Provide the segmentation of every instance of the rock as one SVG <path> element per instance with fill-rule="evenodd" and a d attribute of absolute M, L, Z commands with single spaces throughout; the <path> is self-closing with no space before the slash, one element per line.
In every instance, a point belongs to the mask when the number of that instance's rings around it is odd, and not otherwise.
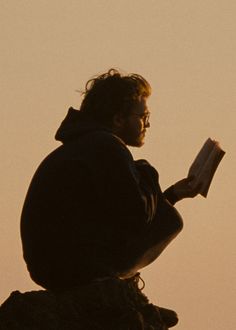
<path fill-rule="evenodd" d="M 18 291 L 14 291 L 6 301 L 0 306 L 0 330 L 145 330 L 164 330 L 168 329 L 162 320 L 158 308 L 150 303 L 147 298 L 138 287 L 137 282 L 129 280 L 110 279 L 94 282 L 90 285 L 63 291 L 53 292 L 44 290 L 22 293 Z"/>

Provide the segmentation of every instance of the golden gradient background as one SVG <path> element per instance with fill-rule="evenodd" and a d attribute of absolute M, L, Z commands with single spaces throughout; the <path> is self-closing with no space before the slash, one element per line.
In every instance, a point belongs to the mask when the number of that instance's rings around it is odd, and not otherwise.
<path fill-rule="evenodd" d="M 22 256 L 19 229 L 20 214 L 25 195 L 33 173 L 43 158 L 59 144 L 54 139 L 54 133 L 70 106 L 79 107 L 80 95 L 74 91 L 83 88 L 86 81 L 95 74 L 103 72 L 112 67 L 120 68 L 128 72 L 141 73 L 151 84 L 154 90 L 149 103 L 151 112 L 151 127 L 147 135 L 144 148 L 131 150 L 135 157 L 148 159 L 159 171 L 161 185 L 163 189 L 186 175 L 190 164 L 206 138 L 211 137 L 220 141 L 222 146 L 227 152 L 215 176 L 207 199 L 200 197 L 180 202 L 177 207 L 185 219 L 185 229 L 157 261 L 141 272 L 146 284 L 145 291 L 153 303 L 172 308 L 178 311 L 180 321 L 176 329 L 187 330 L 236 330 L 236 324 L 236 266 L 235 258 L 236 208 L 235 192 L 236 188 L 236 127 L 236 59 L 236 2 L 227 0 L 126 0 L 70 0 L 32 1 L 2 0 L 0 4 L 1 64 L 1 104 L 0 137 L 1 144 L 0 265 L 0 303 L 4 301 L 13 290 L 27 291 L 39 288 L 29 278 Z"/>

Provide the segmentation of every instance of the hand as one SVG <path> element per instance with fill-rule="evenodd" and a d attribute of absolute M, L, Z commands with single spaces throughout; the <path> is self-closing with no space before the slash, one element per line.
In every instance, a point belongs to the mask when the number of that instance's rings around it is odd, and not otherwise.
<path fill-rule="evenodd" d="M 194 176 L 186 178 L 185 178 L 175 183 L 173 187 L 174 191 L 174 193 L 178 198 L 178 200 L 180 200 L 184 198 L 192 198 L 199 194 L 201 190 L 201 184 L 197 186 L 194 185 Z"/>

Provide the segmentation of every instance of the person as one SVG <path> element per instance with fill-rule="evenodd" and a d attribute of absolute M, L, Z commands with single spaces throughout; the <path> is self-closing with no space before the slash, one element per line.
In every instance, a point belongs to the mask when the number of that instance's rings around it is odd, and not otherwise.
<path fill-rule="evenodd" d="M 107 72 L 97 76 L 87 82 L 80 110 L 70 109 L 54 137 L 63 143 L 48 155 L 42 162 L 34 175 L 26 196 L 21 217 L 21 233 L 24 258 L 31 277 L 35 282 L 48 290 L 55 292 L 81 287 L 87 287 L 93 283 L 103 283 L 112 279 L 123 285 L 137 278 L 140 270 L 154 261 L 183 228 L 183 220 L 173 204 L 182 199 L 197 196 L 198 188 L 192 189 L 191 178 L 180 180 L 163 192 L 159 184 L 159 175 L 155 168 L 146 160 L 134 160 L 127 146 L 141 147 L 144 143 L 146 133 L 150 126 L 150 111 L 147 105 L 147 100 L 151 93 L 151 86 L 141 75 L 135 74 L 125 75 L 115 69 L 111 69 Z"/>

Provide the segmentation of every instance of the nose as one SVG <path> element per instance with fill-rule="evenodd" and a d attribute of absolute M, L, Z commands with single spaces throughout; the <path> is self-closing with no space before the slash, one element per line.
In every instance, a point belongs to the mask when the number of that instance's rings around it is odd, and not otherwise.
<path fill-rule="evenodd" d="M 150 126 L 150 113 L 148 112 L 144 117 L 144 126 L 145 128 L 149 128 Z"/>

